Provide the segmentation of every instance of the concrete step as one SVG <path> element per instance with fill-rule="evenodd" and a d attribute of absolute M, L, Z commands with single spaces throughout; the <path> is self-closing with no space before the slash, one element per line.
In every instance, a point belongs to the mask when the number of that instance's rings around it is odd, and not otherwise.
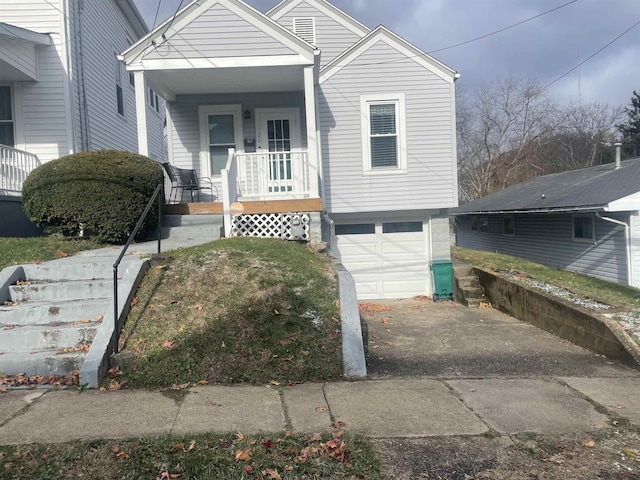
<path fill-rule="evenodd" d="M 485 302 L 485 300 L 484 299 L 472 298 L 463 298 L 462 301 L 463 305 L 464 305 L 470 308 L 477 308 L 481 305 L 480 304 Z"/>
<path fill-rule="evenodd" d="M 480 286 L 475 287 L 467 286 L 460 287 L 463 292 L 463 293 L 466 298 L 483 298 L 484 294 L 484 289 Z"/>
<path fill-rule="evenodd" d="M 223 225 L 223 215 L 163 215 L 163 227 L 206 226 L 217 226 L 218 228 Z"/>
<path fill-rule="evenodd" d="M 201 239 L 206 242 L 217 240 L 220 238 L 221 230 L 221 225 L 210 225 L 206 226 L 169 227 L 162 227 L 162 240 L 171 240 L 175 241 L 186 240 Z"/>
<path fill-rule="evenodd" d="M 58 354 L 57 350 L 42 350 L 31 352 L 10 352 L 0 356 L 0 371 L 7 375 L 16 375 L 20 373 L 25 373 L 28 375 L 40 375 L 44 376 L 53 375 L 68 375 L 74 371 L 79 371 L 86 355 L 86 352 L 76 352 L 64 354 Z"/>
<path fill-rule="evenodd" d="M 87 300 L 101 298 L 106 298 L 112 295 L 113 288 L 113 284 L 112 280 L 74 280 L 49 283 L 35 283 L 19 285 L 13 285 L 9 287 L 11 301 L 18 303 L 50 301 Z"/>
<path fill-rule="evenodd" d="M 6 327 L 0 331 L 0 351 L 4 354 L 11 352 L 21 352 L 26 355 L 31 352 L 43 350 L 54 350 L 58 351 L 62 349 L 92 343 L 100 324 L 96 322 L 92 322 L 75 325 L 70 324 L 55 326 L 42 325 L 38 326 Z"/>
<path fill-rule="evenodd" d="M 79 322 L 85 319 L 93 321 L 97 321 L 99 317 L 104 315 L 110 305 L 111 299 L 106 298 L 98 300 L 81 300 L 58 302 L 33 302 L 11 306 L 0 306 L 0 330 L 5 327 L 11 325 L 28 326 L 39 325 L 62 324 L 75 322 Z"/>
<path fill-rule="evenodd" d="M 23 266 L 27 281 L 42 281 L 51 282 L 60 281 L 64 281 L 70 278 L 77 280 L 86 280 L 107 279 L 112 278 L 113 272 L 113 259 L 91 262 L 87 262 L 86 256 L 82 258 L 74 257 L 70 257 L 46 263 L 41 265 L 31 264 Z"/>

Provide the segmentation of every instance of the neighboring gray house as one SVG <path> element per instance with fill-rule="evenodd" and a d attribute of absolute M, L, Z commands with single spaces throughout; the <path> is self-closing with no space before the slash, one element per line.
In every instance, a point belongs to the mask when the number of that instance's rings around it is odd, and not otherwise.
<path fill-rule="evenodd" d="M 167 100 L 168 160 L 177 167 L 195 168 L 201 176 L 214 180 L 211 211 L 224 212 L 226 235 L 293 236 L 319 241 L 321 217 L 330 246 L 355 277 L 359 298 L 388 298 L 432 294 L 428 262 L 432 259 L 449 259 L 448 209 L 457 205 L 457 183 L 455 129 L 455 80 L 459 74 L 383 27 L 372 30 L 324 0 L 285 0 L 264 14 L 238 0 L 200 0 L 189 5 L 122 54 L 141 91 L 148 84 Z M 139 145 L 146 152 L 145 123 L 141 123 Z M 294 229 L 301 221 L 302 233 Z M 145 101 L 138 93 L 138 105 Z"/>
<path fill-rule="evenodd" d="M 621 162 L 539 177 L 461 206 L 451 212 L 456 218 L 457 245 L 465 248 L 498 252 L 520 257 L 550 266 L 578 272 L 607 280 L 640 288 L 640 157 Z"/>
<path fill-rule="evenodd" d="M 127 73 L 117 55 L 149 31 L 132 0 L 1 0 L 0 5 L 0 200 L 5 207 L 11 199 L 20 213 L 20 202 L 14 203 L 29 172 L 39 164 L 75 152 L 102 149 L 138 150 L 137 120 L 133 77 Z M 161 101 L 155 93 L 147 91 L 145 107 L 149 142 L 149 156 L 159 160 L 164 160 L 163 110 Z M 11 229 L 0 234 L 17 234 L 17 226 L 13 224 Z"/>

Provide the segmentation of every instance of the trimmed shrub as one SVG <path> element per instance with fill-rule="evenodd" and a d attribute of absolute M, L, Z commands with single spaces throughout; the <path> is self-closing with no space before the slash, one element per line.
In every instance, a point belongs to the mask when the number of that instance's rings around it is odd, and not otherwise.
<path fill-rule="evenodd" d="M 44 164 L 33 171 L 24 182 L 22 194 L 25 212 L 32 221 L 45 226 L 49 232 L 55 232 L 70 236 L 78 236 L 82 230 L 84 236 L 94 236 L 102 241 L 112 243 L 123 243 L 131 233 L 158 184 L 164 178 L 161 164 L 141 155 L 123 151 L 101 150 L 70 155 Z M 157 225 L 157 216 L 152 209 L 139 233 L 141 238 L 149 234 Z"/>

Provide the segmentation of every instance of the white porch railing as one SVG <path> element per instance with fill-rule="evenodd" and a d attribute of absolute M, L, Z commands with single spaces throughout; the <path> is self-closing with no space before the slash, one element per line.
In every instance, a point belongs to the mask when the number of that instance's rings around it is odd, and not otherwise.
<path fill-rule="evenodd" d="M 262 199 L 274 197 L 281 197 L 291 195 L 302 195 L 309 194 L 310 189 L 309 180 L 309 160 L 307 151 L 294 151 L 290 152 L 235 153 L 238 172 L 238 182 L 239 194 L 243 197 L 258 197 Z"/>
<path fill-rule="evenodd" d="M 42 164 L 36 155 L 0 144 L 0 190 L 15 192 L 21 192 L 23 184 L 30 172 Z"/>

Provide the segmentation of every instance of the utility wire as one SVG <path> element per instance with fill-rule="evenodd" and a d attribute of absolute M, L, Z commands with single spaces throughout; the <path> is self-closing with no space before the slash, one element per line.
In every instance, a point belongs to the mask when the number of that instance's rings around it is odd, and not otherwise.
<path fill-rule="evenodd" d="M 548 88 L 577 69 L 599 54 L 614 43 L 639 25 L 640 25 L 640 20 L 612 40 L 594 53 L 578 64 L 554 80 L 543 87 L 541 91 Z"/>
<path fill-rule="evenodd" d="M 538 18 L 563 8 L 571 4 L 578 2 L 578 0 L 572 0 L 564 4 L 526 19 L 509 26 L 503 28 L 498 30 L 475 38 L 453 45 L 428 52 L 430 54 L 458 47 L 464 45 L 498 34 L 516 27 Z"/>

